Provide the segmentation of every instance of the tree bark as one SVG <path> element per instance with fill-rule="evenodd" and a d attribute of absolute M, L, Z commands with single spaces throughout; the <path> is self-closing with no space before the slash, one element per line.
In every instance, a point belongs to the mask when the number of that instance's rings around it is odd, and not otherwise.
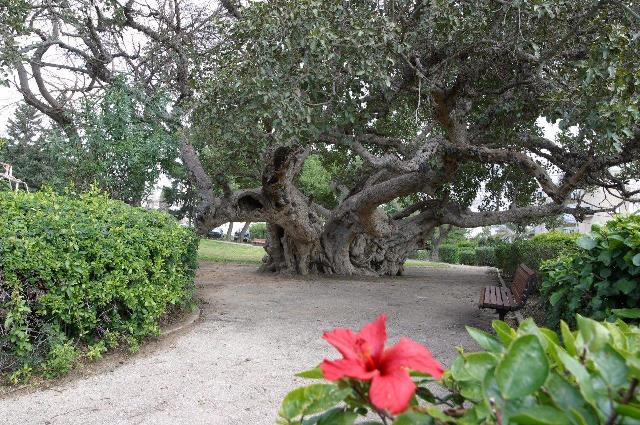
<path fill-rule="evenodd" d="M 376 210 L 366 222 L 375 221 L 374 227 L 382 233 L 372 232 L 370 228 L 363 226 L 361 221 L 355 214 L 340 220 L 329 220 L 315 238 L 307 239 L 298 238 L 281 225 L 267 224 L 267 243 L 265 247 L 267 253 L 260 270 L 290 274 L 322 274 L 388 276 L 401 275 L 404 271 L 404 263 L 410 254 L 423 245 L 436 225 L 430 214 L 426 215 L 428 219 L 420 215 L 401 222 L 391 222 L 382 211 Z"/>
<path fill-rule="evenodd" d="M 431 261 L 435 261 L 436 262 L 440 261 L 439 252 L 440 246 L 445 239 L 451 229 L 451 225 L 443 225 L 438 227 L 438 231 L 436 232 L 434 231 L 431 236 L 431 253 L 430 257 Z"/>
<path fill-rule="evenodd" d="M 229 222 L 229 226 L 227 230 L 226 237 L 226 238 L 228 241 L 232 241 L 233 239 L 233 232 L 234 222 Z"/>
<path fill-rule="evenodd" d="M 244 224 L 244 225 L 239 234 L 239 242 L 243 242 L 244 240 L 244 236 L 248 230 L 251 224 L 251 221 L 246 221 Z"/>

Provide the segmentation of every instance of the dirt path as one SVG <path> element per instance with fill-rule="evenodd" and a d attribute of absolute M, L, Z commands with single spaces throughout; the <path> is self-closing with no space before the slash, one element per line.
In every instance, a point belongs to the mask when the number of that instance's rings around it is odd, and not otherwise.
<path fill-rule="evenodd" d="M 448 366 L 455 356 L 455 346 L 475 347 L 466 334 L 464 325 L 487 328 L 494 316 L 491 312 L 478 310 L 476 306 L 480 287 L 494 282 L 494 277 L 483 268 L 455 267 L 445 269 L 411 268 L 405 277 L 371 279 L 289 278 L 260 275 L 254 272 L 255 267 L 202 263 L 198 276 L 198 294 L 204 301 L 202 319 L 183 333 L 147 343 L 140 354 L 128 359 L 113 356 L 96 367 L 98 371 L 83 377 L 67 379 L 51 388 L 28 393 L 22 392 L 0 399 L 0 424 L 57 424 L 108 425 L 128 424 L 181 425 L 272 425 L 282 396 L 302 381 L 293 376 L 295 372 L 314 366 L 325 356 L 335 357 L 336 353 L 320 338 L 322 331 L 338 326 L 358 327 L 383 312 L 388 315 L 389 334 L 392 341 L 405 334 L 428 346 L 436 357 Z"/>

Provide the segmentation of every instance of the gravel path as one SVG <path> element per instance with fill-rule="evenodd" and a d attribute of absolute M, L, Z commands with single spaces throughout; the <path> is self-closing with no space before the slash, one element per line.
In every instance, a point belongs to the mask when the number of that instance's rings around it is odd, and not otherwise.
<path fill-rule="evenodd" d="M 303 381 L 294 377 L 294 373 L 316 365 L 326 356 L 337 357 L 337 353 L 320 338 L 322 331 L 338 326 L 359 327 L 384 312 L 388 317 L 388 333 L 392 341 L 405 334 L 428 346 L 436 357 L 448 366 L 455 356 L 455 346 L 477 349 L 466 334 L 464 325 L 487 328 L 494 316 L 490 311 L 481 311 L 476 307 L 480 288 L 496 281 L 486 268 L 454 267 L 444 269 L 412 268 L 404 277 L 367 279 L 299 278 L 267 276 L 254 273 L 255 267 L 203 263 L 198 274 L 198 294 L 204 301 L 202 319 L 178 334 L 151 341 L 136 356 L 113 355 L 46 389 L 19 392 L 0 398 L 0 424 L 43 424 L 122 425 L 126 424 L 183 425 L 254 425 L 273 424 L 279 403 L 287 392 Z"/>

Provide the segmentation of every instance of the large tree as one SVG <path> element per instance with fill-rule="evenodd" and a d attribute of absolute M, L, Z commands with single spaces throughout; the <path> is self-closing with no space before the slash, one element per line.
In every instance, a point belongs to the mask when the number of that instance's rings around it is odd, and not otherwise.
<path fill-rule="evenodd" d="M 525 222 L 566 212 L 581 217 L 601 208 L 584 204 L 575 189 L 604 187 L 623 200 L 638 196 L 626 186 L 631 178 L 638 177 L 640 142 L 638 99 L 640 76 L 638 4 L 632 1 L 502 1 L 352 1 L 348 2 L 273 0 L 237 7 L 216 54 L 211 56 L 207 84 L 196 118 L 200 139 L 199 150 L 203 169 L 196 173 L 203 200 L 198 223 L 203 231 L 227 220 L 269 222 L 268 258 L 262 269 L 295 273 L 398 274 L 408 254 L 425 243 L 436 226 L 475 227 L 507 222 Z M 332 175 L 333 199 L 319 198 L 305 191 L 299 175 L 311 157 Z M 539 123 L 545 120 L 561 125 L 555 140 L 545 138 Z M 242 183 L 240 191 L 224 185 L 229 178 Z M 217 198 L 211 188 L 221 184 L 225 195 Z M 405 209 L 391 213 L 388 205 L 399 202 Z M 469 208 L 475 200 L 480 204 L 476 211 Z"/>
<path fill-rule="evenodd" d="M 427 240 L 436 226 L 472 227 L 507 222 L 525 222 L 564 212 L 580 217 L 599 208 L 585 204 L 576 189 L 602 187 L 624 200 L 639 195 L 627 189 L 629 180 L 638 176 L 640 141 L 638 102 L 638 6 L 633 0 L 491 0 L 389 0 L 323 1 L 317 0 L 221 1 L 222 9 L 209 11 L 179 0 L 163 2 L 73 1 L 36 3 L 25 31 L 38 37 L 31 43 L 7 41 L 19 77 L 18 85 L 28 102 L 49 116 L 72 137 L 76 130 L 70 99 L 113 83 L 119 69 L 150 93 L 165 89 L 174 103 L 166 110 L 165 126 L 180 135 L 180 158 L 190 177 L 190 187 L 197 193 L 196 226 L 203 233 L 224 222 L 267 221 L 269 232 L 265 270 L 299 273 L 398 274 L 408 254 Z M 56 97 L 42 74 L 43 67 L 85 77 Z M 545 119 L 561 126 L 555 140 L 544 138 L 539 123 Z M 49 62 L 45 53 L 53 49 L 74 60 L 73 65 Z M 475 200 L 480 208 L 469 209 Z"/>

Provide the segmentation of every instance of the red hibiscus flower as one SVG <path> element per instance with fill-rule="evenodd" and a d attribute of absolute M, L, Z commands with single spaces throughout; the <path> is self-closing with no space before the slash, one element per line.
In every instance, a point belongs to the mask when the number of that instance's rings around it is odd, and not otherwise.
<path fill-rule="evenodd" d="M 342 354 L 343 358 L 338 360 L 324 360 L 320 366 L 325 379 L 332 381 L 347 377 L 371 382 L 369 393 L 370 401 L 376 408 L 386 410 L 392 414 L 396 414 L 406 410 L 416 388 L 406 369 L 427 373 L 438 379 L 443 375 L 443 368 L 425 347 L 408 338 L 401 338 L 397 344 L 385 350 L 384 345 L 387 339 L 385 323 L 386 315 L 380 315 L 375 321 L 364 326 L 360 332 L 354 333 L 351 329 L 339 328 L 323 334 L 323 338 L 331 344 Z"/>

